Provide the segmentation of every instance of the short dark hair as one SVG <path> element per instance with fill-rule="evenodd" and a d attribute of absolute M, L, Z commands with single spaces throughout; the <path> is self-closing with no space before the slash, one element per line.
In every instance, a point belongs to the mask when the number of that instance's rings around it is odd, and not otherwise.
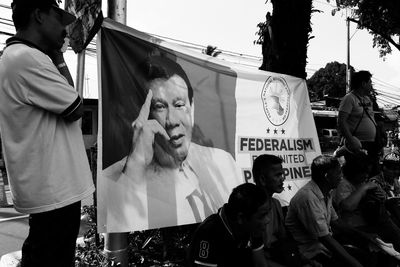
<path fill-rule="evenodd" d="M 335 157 L 330 155 L 321 155 L 316 157 L 313 161 L 311 165 L 311 176 L 312 180 L 317 181 L 319 181 L 324 178 L 328 171 L 340 166 L 340 162 L 339 162 L 338 158 Z"/>
<path fill-rule="evenodd" d="M 30 17 L 31 13 L 37 8 L 48 12 L 53 5 L 58 5 L 58 0 L 14 0 L 11 4 L 12 13 L 12 17 L 15 27 L 17 31 L 25 28 L 29 25 Z"/>
<path fill-rule="evenodd" d="M 270 200 L 262 188 L 251 183 L 244 183 L 234 188 L 231 194 L 230 194 L 228 202 L 226 206 L 227 212 L 228 217 L 233 218 L 240 213 L 244 214 L 245 218 L 250 218 L 254 214 L 255 214 L 260 207 Z"/>
<path fill-rule="evenodd" d="M 193 96 L 193 89 L 191 85 L 190 81 L 186 73 L 181 66 L 177 62 L 170 59 L 166 56 L 150 56 L 143 62 L 138 65 L 137 70 L 141 75 L 139 76 L 143 77 L 145 85 L 154 80 L 160 78 L 168 79 L 175 75 L 180 76 L 185 82 L 187 86 L 188 90 L 188 95 L 190 103 L 192 104 Z"/>
<path fill-rule="evenodd" d="M 273 165 L 280 164 L 282 164 L 283 160 L 279 157 L 274 155 L 268 154 L 264 154 L 260 155 L 254 160 L 252 170 L 253 178 L 256 184 L 259 185 L 260 183 L 260 178 L 265 172 L 265 171 Z"/>
<path fill-rule="evenodd" d="M 359 88 L 362 84 L 363 82 L 367 82 L 371 79 L 372 75 L 369 71 L 363 70 L 362 70 L 352 74 L 351 79 L 351 89 L 353 90 Z"/>
<path fill-rule="evenodd" d="M 364 172 L 369 172 L 369 169 L 371 165 L 371 160 L 366 154 L 362 152 L 357 152 L 359 153 L 354 153 L 346 156 L 346 161 L 343 167 L 342 168 L 343 174 L 348 180 L 352 180 L 353 177 L 358 174 Z"/>

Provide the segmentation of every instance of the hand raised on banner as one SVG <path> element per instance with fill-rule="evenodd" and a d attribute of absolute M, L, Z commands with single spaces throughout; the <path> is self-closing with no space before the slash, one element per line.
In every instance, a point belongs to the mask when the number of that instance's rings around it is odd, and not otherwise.
<path fill-rule="evenodd" d="M 152 119 L 148 119 L 149 117 L 151 106 L 151 100 L 153 95 L 151 90 L 150 90 L 143 105 L 137 118 L 132 124 L 133 135 L 132 140 L 132 145 L 131 152 L 127 159 L 126 166 L 127 168 L 135 166 L 135 167 L 140 166 L 146 167 L 150 164 L 153 158 L 154 151 L 153 147 L 155 134 L 159 134 L 168 140 L 171 139 L 167 133 L 157 120 Z"/>

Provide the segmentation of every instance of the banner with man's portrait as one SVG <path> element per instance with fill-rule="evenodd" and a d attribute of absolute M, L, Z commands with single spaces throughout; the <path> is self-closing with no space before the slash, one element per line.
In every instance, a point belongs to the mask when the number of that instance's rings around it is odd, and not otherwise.
<path fill-rule="evenodd" d="M 239 184 L 252 181 L 251 168 L 254 158 L 261 154 L 269 153 L 282 157 L 285 177 L 285 190 L 276 196 L 283 205 L 287 204 L 296 191 L 311 178 L 310 168 L 311 160 L 321 153 L 305 81 L 295 77 L 263 71 L 223 61 L 162 40 L 105 18 L 98 36 L 97 43 L 100 85 L 99 102 L 98 176 L 97 183 L 98 205 L 98 232 L 123 232 L 172 226 L 200 222 L 216 211 L 227 201 L 232 189 Z"/>

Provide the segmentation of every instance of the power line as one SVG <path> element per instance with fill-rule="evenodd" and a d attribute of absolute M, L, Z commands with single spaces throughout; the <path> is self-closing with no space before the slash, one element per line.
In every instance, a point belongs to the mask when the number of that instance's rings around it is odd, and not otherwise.
<path fill-rule="evenodd" d="M 14 25 L 6 22 L 0 21 L 0 25 L 1 24 L 9 26 L 14 27 Z"/>
<path fill-rule="evenodd" d="M 13 36 L 15 35 L 7 32 L 0 31 L 0 34 L 11 36 Z"/>
<path fill-rule="evenodd" d="M 0 17 L 1 20 L 3 20 L 13 23 L 13 21 L 9 19 Z"/>
<path fill-rule="evenodd" d="M 11 7 L 6 5 L 0 4 L 0 7 L 8 9 L 11 9 Z"/>
<path fill-rule="evenodd" d="M 372 75 L 372 80 L 376 80 L 382 84 L 386 84 L 386 86 L 395 88 L 396 89 L 400 89 L 400 88 L 399 88 L 388 83 L 377 78 L 373 76 Z"/>

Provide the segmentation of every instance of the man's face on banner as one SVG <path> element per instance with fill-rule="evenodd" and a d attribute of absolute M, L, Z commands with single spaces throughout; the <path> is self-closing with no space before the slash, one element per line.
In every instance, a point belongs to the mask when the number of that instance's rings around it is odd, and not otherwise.
<path fill-rule="evenodd" d="M 179 75 L 175 75 L 168 79 L 159 78 L 154 80 L 149 83 L 149 89 L 152 90 L 153 96 L 151 105 L 150 118 L 157 120 L 166 131 L 170 138 L 169 142 L 160 135 L 155 135 L 155 155 L 160 164 L 175 165 L 180 163 L 186 158 L 190 144 L 192 135 L 192 128 L 191 107 L 188 95 L 188 87 L 184 80 Z"/>

